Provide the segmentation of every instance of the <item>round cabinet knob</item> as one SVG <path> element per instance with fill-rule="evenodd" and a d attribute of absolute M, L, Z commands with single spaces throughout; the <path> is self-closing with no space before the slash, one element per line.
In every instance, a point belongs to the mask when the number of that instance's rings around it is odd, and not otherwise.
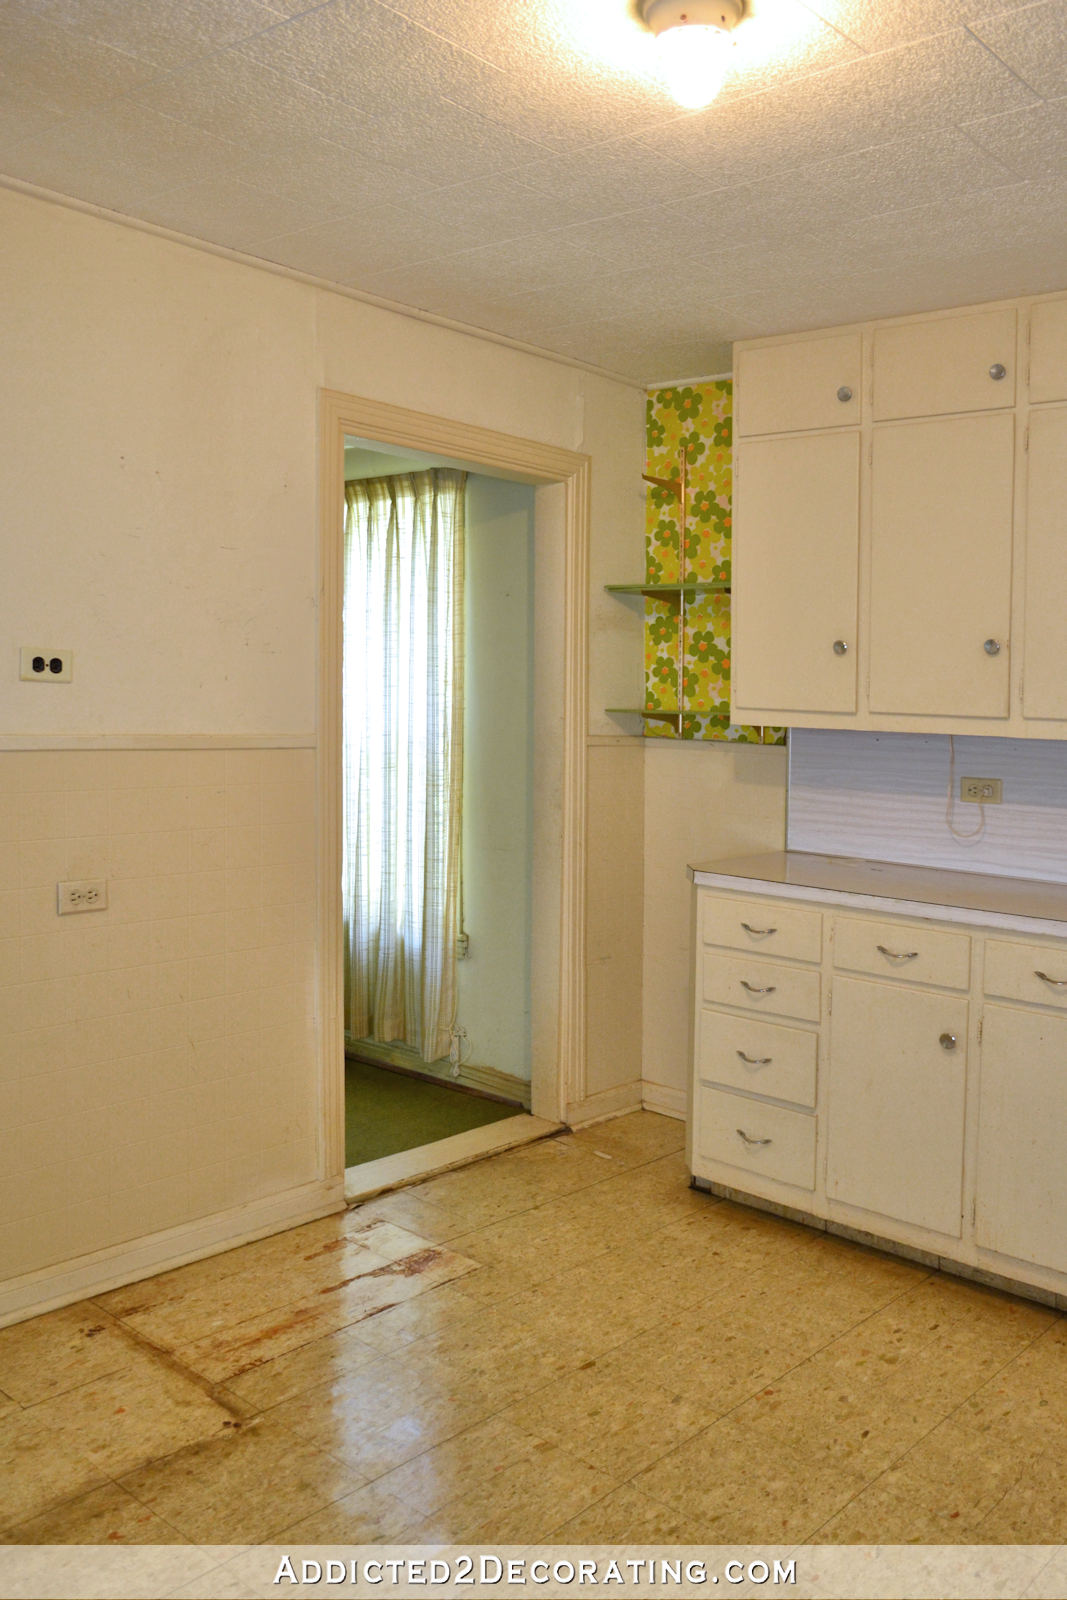
<path fill-rule="evenodd" d="M 957 1035 L 948 1032 L 940 1034 L 939 1039 L 940 1046 L 946 1051 L 951 1051 L 955 1049 L 957 1044 Z"/>
<path fill-rule="evenodd" d="M 833 642 L 833 652 L 838 656 L 843 656 L 847 654 L 848 649 L 848 645 L 846 641 L 838 639 Z"/>
<path fill-rule="evenodd" d="M 836 397 L 839 402 L 846 403 L 852 400 L 853 396 L 853 391 L 851 386 L 843 385 L 836 390 Z"/>
<path fill-rule="evenodd" d="M 1001 363 L 995 363 L 989 367 L 989 377 L 995 381 L 1001 381 L 1007 376 L 1007 369 L 1005 365 Z"/>
<path fill-rule="evenodd" d="M 995 656 L 999 654 L 1001 650 L 1001 642 L 994 638 L 989 638 L 984 641 L 983 649 L 988 656 Z"/>

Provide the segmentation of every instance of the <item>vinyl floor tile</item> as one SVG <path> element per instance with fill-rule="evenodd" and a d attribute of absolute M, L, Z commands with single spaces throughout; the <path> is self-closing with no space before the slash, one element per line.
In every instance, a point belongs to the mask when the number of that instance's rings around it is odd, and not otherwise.
<path fill-rule="evenodd" d="M 70 1441 L 58 1449 L 56 1431 L 41 1417 L 19 1408 L 0 1416 L 0 1528 L 9 1528 L 104 1483 L 107 1475 L 85 1450 Z"/>
<path fill-rule="evenodd" d="M 629 1484 L 624 1484 L 574 1518 L 555 1529 L 547 1537 L 547 1542 L 565 1545 L 609 1544 L 661 1545 L 702 1543 L 704 1536 L 699 1520 L 655 1501 Z"/>
<path fill-rule="evenodd" d="M 137 1350 L 118 1323 L 109 1315 L 85 1301 L 0 1330 L 0 1387 L 7 1398 L 26 1406 L 117 1371 L 130 1364 Z"/>
<path fill-rule="evenodd" d="M 151 1545 L 184 1544 L 187 1540 L 148 1508 L 115 1483 L 108 1483 L 12 1528 L 4 1537 L 4 1542 L 24 1544 L 62 1544 Z"/>

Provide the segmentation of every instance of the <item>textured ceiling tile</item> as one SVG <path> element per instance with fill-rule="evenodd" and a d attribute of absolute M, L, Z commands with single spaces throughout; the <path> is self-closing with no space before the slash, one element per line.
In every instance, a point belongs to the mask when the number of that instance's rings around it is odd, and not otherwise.
<path fill-rule="evenodd" d="M 223 177 L 203 179 L 153 197 L 142 209 L 145 219 L 164 227 L 239 249 L 267 236 L 270 232 L 293 231 L 313 220 L 305 206 L 278 196 L 268 195 Z"/>
<path fill-rule="evenodd" d="M 323 218 L 347 214 L 361 208 L 393 204 L 397 207 L 420 202 L 427 184 L 424 179 L 388 166 L 353 150 L 324 140 L 292 138 L 282 149 L 265 154 L 256 146 L 245 148 L 234 146 L 230 171 L 241 181 L 260 189 L 302 201 L 319 211 Z"/>
<path fill-rule="evenodd" d="M 810 9 L 866 50 L 874 51 L 913 41 L 963 25 L 988 12 L 990 0 L 872 0 L 809 0 L 805 0 Z M 1010 1 L 997 8 L 1004 11 L 1028 6 L 1032 0 L 1017 0 L 1017 7 Z"/>
<path fill-rule="evenodd" d="M 130 5 L 127 0 L 33 0 L 35 12 L 48 20 L 77 31 L 80 35 L 166 69 L 175 69 L 207 51 L 220 48 L 262 30 L 277 25 L 282 19 L 276 9 L 260 0 L 227 0 L 224 6 L 213 0 L 156 0 L 140 5 Z"/>
<path fill-rule="evenodd" d="M 364 209 L 357 215 L 339 218 L 286 234 L 260 238 L 249 245 L 250 253 L 301 272 L 349 287 L 364 287 L 373 278 L 409 261 L 415 247 L 407 217 L 399 207 L 377 206 Z"/>
<path fill-rule="evenodd" d="M 215 136 L 237 143 L 255 144 L 264 154 L 283 155 L 293 138 L 317 138 L 352 147 L 359 146 L 366 121 L 354 108 L 320 95 L 229 51 L 153 84 L 150 89 L 133 93 L 131 100 L 151 107 L 167 117 L 199 127 Z"/>
<path fill-rule="evenodd" d="M 573 202 L 527 187 L 518 181 L 522 173 L 517 173 L 514 179 L 490 177 L 460 184 L 449 184 L 426 194 L 420 201 L 418 217 L 420 225 L 431 226 L 447 223 L 470 232 L 472 246 L 477 233 L 479 243 L 486 245 L 544 230 L 556 230 L 582 217 L 582 208 Z"/>
<path fill-rule="evenodd" d="M 444 100 L 422 104 L 415 116 L 401 108 L 359 126 L 359 148 L 381 162 L 418 171 L 430 185 L 441 186 L 474 177 L 512 170 L 544 155 L 542 148 L 477 114 Z"/>
<path fill-rule="evenodd" d="M 587 216 L 607 215 L 645 205 L 658 206 L 694 193 L 702 187 L 702 180 L 682 164 L 655 153 L 633 139 L 606 143 L 581 151 L 558 155 L 523 168 L 516 175 L 524 184 L 580 206 Z"/>
<path fill-rule="evenodd" d="M 157 75 L 155 68 L 118 51 L 37 17 L 0 14 L 0 74 L 62 114 L 71 114 L 134 89 Z"/>
<path fill-rule="evenodd" d="M 1067 97 L 1039 104 L 1022 111 L 967 124 L 964 131 L 982 148 L 991 152 L 1020 176 L 1037 179 L 1064 175 L 1067 171 Z"/>
<path fill-rule="evenodd" d="M 1062 0 L 1048 0 L 1044 3 L 990 17 L 972 24 L 972 30 L 1007 65 L 1039 93 L 1048 98 L 1067 95 L 1067 4 Z"/>

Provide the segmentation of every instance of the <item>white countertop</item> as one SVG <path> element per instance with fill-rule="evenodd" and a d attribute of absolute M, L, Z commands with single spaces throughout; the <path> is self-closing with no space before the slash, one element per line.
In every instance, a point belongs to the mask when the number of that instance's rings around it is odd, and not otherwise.
<path fill-rule="evenodd" d="M 691 864 L 688 871 L 697 886 L 729 889 L 784 898 L 849 905 L 978 926 L 1006 928 L 1017 931 L 1067 936 L 1067 884 L 793 851 L 784 851 Z"/>

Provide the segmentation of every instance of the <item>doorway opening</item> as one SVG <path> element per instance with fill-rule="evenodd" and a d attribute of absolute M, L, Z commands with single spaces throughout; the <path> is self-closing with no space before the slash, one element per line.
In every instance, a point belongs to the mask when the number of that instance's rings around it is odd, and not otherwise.
<path fill-rule="evenodd" d="M 318 807 L 320 1084 L 321 1174 L 353 1200 L 545 1135 L 583 1114 L 587 1100 L 585 980 L 586 888 L 586 800 L 590 457 L 565 448 L 335 390 L 320 392 L 320 523 Z M 345 1170 L 343 905 L 342 900 L 342 639 L 344 438 L 441 456 L 474 471 L 534 487 L 533 746 L 530 968 L 530 1111 L 410 1151 Z"/>
<path fill-rule="evenodd" d="M 523 1114 L 530 1106 L 530 959 L 532 892 L 534 486 L 485 474 L 455 460 L 345 436 L 344 730 L 345 1168 L 361 1167 Z"/>

